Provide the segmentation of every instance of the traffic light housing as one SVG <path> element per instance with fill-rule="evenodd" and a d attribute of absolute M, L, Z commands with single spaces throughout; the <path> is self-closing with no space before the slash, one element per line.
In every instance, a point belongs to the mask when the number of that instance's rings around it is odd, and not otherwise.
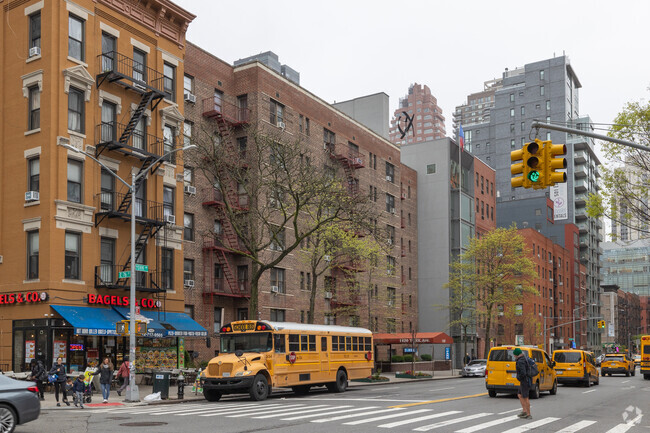
<path fill-rule="evenodd" d="M 604 329 L 606 326 L 606 321 L 604 320 L 599 320 L 598 323 L 598 328 L 600 328 Z"/>
<path fill-rule="evenodd" d="M 116 333 L 119 335 L 125 336 L 129 335 L 130 331 L 130 320 L 126 319 L 128 320 L 123 320 L 116 323 Z M 143 321 L 135 321 L 135 331 L 136 335 L 143 335 L 147 333 L 147 323 Z"/>
<path fill-rule="evenodd" d="M 543 149 L 541 140 L 536 139 L 533 141 L 525 144 L 523 148 L 511 152 L 511 160 L 513 163 L 511 166 L 511 174 L 515 175 L 519 174 L 523 175 L 511 178 L 511 185 L 513 188 L 520 187 L 537 189 L 542 188 L 542 179 L 540 171 L 543 161 Z"/>
<path fill-rule="evenodd" d="M 557 183 L 565 183 L 567 179 L 566 172 L 557 172 L 558 169 L 567 169 L 567 163 L 566 158 L 555 156 L 566 155 L 567 151 L 565 144 L 553 144 L 550 140 L 543 142 L 544 148 L 543 165 L 544 187 L 553 186 Z"/>

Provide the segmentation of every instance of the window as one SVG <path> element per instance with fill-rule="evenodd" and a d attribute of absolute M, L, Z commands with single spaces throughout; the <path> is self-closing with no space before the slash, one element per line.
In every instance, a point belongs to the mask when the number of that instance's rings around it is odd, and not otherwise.
<path fill-rule="evenodd" d="M 545 95 L 545 86 L 541 85 L 543 86 L 540 86 L 540 95 L 543 96 Z"/>
<path fill-rule="evenodd" d="M 390 275 L 395 275 L 396 261 L 395 257 L 389 256 L 387 256 L 387 274 Z"/>
<path fill-rule="evenodd" d="M 174 148 L 176 133 L 175 128 L 169 125 L 165 125 L 163 129 L 163 154 L 166 154 L 172 151 Z M 175 164 L 175 155 L 171 154 L 166 157 L 165 160 Z"/>
<path fill-rule="evenodd" d="M 387 238 L 389 245 L 394 245 L 395 243 L 395 227 L 390 225 L 387 225 L 386 231 L 387 235 Z"/>
<path fill-rule="evenodd" d="M 392 182 L 390 183 L 394 183 L 395 179 L 395 167 L 393 164 L 386 162 L 386 180 Z"/>
<path fill-rule="evenodd" d="M 223 92 L 220 91 L 215 89 L 214 91 L 213 98 L 213 105 L 214 111 L 218 112 L 222 112 L 222 108 Z"/>
<path fill-rule="evenodd" d="M 545 71 L 544 70 L 540 70 L 540 80 L 544 80 Z"/>
<path fill-rule="evenodd" d="M 193 77 L 192 77 L 188 75 L 184 75 L 184 94 L 190 94 L 192 93 L 193 83 Z"/>
<path fill-rule="evenodd" d="M 301 113 L 299 116 L 299 132 L 302 133 L 304 132 L 304 117 Z"/>
<path fill-rule="evenodd" d="M 104 101 L 101 108 L 101 141 L 104 143 L 108 143 L 116 141 L 117 130 L 116 129 L 116 105 L 110 102 Z"/>
<path fill-rule="evenodd" d="M 191 167 L 185 166 L 183 176 L 185 184 L 189 185 L 193 185 L 194 183 L 194 169 Z"/>
<path fill-rule="evenodd" d="M 174 250 L 169 248 L 161 248 L 161 288 L 168 290 L 173 290 L 173 256 Z"/>
<path fill-rule="evenodd" d="M 65 273 L 64 278 L 78 280 L 80 279 L 80 268 L 81 246 L 81 235 L 77 233 L 67 232 L 65 234 Z"/>
<path fill-rule="evenodd" d="M 277 309 L 271 309 L 270 312 L 270 321 L 283 322 L 285 321 L 285 310 Z"/>
<path fill-rule="evenodd" d="M 238 286 L 240 291 L 245 293 L 248 289 L 248 265 L 240 265 L 238 266 L 237 267 L 237 272 Z"/>
<path fill-rule="evenodd" d="M 40 98 L 41 94 L 39 90 L 38 86 L 33 86 L 28 89 L 29 94 L 28 103 L 28 108 L 29 112 L 28 117 L 28 130 L 34 130 L 40 128 Z"/>
<path fill-rule="evenodd" d="M 274 125 L 278 125 L 280 123 L 284 121 L 284 105 L 281 104 L 271 99 L 270 102 L 270 123 Z"/>
<path fill-rule="evenodd" d="M 310 136 L 310 120 L 309 118 L 305 118 L 305 134 L 308 136 Z"/>
<path fill-rule="evenodd" d="M 40 12 L 29 16 L 29 49 L 36 47 L 41 48 L 41 16 Z"/>
<path fill-rule="evenodd" d="M 550 100 L 547 100 L 546 103 L 546 110 L 550 110 Z"/>
<path fill-rule="evenodd" d="M 510 117 L 514 117 L 514 110 L 515 112 L 514 108 L 511 108 L 510 111 Z"/>
<path fill-rule="evenodd" d="M 73 15 L 69 15 L 68 44 L 68 56 L 83 61 L 85 60 L 84 51 L 84 20 Z"/>
<path fill-rule="evenodd" d="M 389 333 L 395 333 L 396 329 L 395 319 L 393 318 L 390 318 L 386 319 L 386 332 Z"/>
<path fill-rule="evenodd" d="M 427 172 L 426 174 L 435 174 L 436 172 L 436 164 L 429 164 L 426 166 Z"/>
<path fill-rule="evenodd" d="M 525 106 L 521 106 L 520 111 L 520 113 L 522 116 L 525 115 Z"/>
<path fill-rule="evenodd" d="M 146 58 L 147 54 L 143 51 L 134 47 L 133 54 L 133 80 L 142 83 L 146 83 L 147 79 L 146 74 Z"/>
<path fill-rule="evenodd" d="M 300 290 L 305 290 L 305 274 L 302 270 L 300 273 Z"/>
<path fill-rule="evenodd" d="M 511 148 L 515 148 L 515 139 L 512 139 L 510 140 Z"/>
<path fill-rule="evenodd" d="M 520 131 L 525 131 L 525 122 L 521 122 L 520 129 Z"/>
<path fill-rule="evenodd" d="M 166 62 L 165 61 L 163 69 L 163 90 L 168 100 L 175 101 L 175 83 L 176 67 Z"/>
<path fill-rule="evenodd" d="M 279 293 L 285 293 L 285 269 L 277 268 L 272 268 L 270 274 L 270 279 L 271 287 L 277 287 Z"/>
<path fill-rule="evenodd" d="M 40 167 L 40 158 L 33 158 L 28 161 L 28 191 L 39 191 Z"/>
<path fill-rule="evenodd" d="M 114 273 L 115 241 L 114 239 L 102 237 L 100 241 L 100 279 L 102 283 L 109 284 L 114 282 Z"/>
<path fill-rule="evenodd" d="M 27 233 L 27 279 L 31 280 L 39 278 L 39 231 L 31 231 Z"/>
<path fill-rule="evenodd" d="M 184 305 L 184 313 L 187 314 L 190 318 L 194 319 L 194 305 L 186 305 L 188 304 Z"/>
<path fill-rule="evenodd" d="M 68 159 L 67 190 L 67 200 L 71 202 L 80 203 L 82 202 L 82 191 L 81 187 L 82 181 L 82 173 L 83 171 L 82 162 L 76 160 Z"/>
<path fill-rule="evenodd" d="M 269 248 L 275 251 L 283 251 L 286 245 L 285 240 L 286 235 L 284 227 L 275 226 L 271 226 L 270 231 L 270 236 L 271 238 Z"/>
<path fill-rule="evenodd" d="M 70 87 L 68 95 L 68 130 L 84 133 L 85 128 L 84 115 L 84 92 L 74 87 Z"/>
<path fill-rule="evenodd" d="M 191 144 L 192 136 L 192 128 L 193 124 L 191 122 L 185 121 L 183 125 L 183 147 L 188 146 Z"/>
<path fill-rule="evenodd" d="M 510 96 L 510 102 L 514 102 L 515 98 L 515 97 L 514 93 L 510 93 L 509 98 Z"/>
<path fill-rule="evenodd" d="M 215 307 L 214 309 L 213 322 L 213 330 L 215 334 L 220 332 L 221 327 L 223 318 L 223 308 L 219 307 Z"/>
<path fill-rule="evenodd" d="M 102 32 L 101 46 L 102 50 L 102 72 L 114 71 L 115 69 L 116 38 L 113 36 Z"/>
<path fill-rule="evenodd" d="M 335 147 L 336 138 L 335 133 L 325 128 L 323 128 L 323 133 L 324 143 L 328 151 L 330 151 L 330 152 L 334 151 Z"/>
<path fill-rule="evenodd" d="M 393 195 L 386 193 L 386 211 L 394 214 L 395 212 L 395 198 Z"/>
<path fill-rule="evenodd" d="M 184 240 L 189 241 L 194 241 L 194 216 L 193 214 L 185 213 L 184 216 Z"/>
<path fill-rule="evenodd" d="M 174 188 L 163 186 L 163 215 L 166 221 L 168 216 L 174 215 Z"/>
<path fill-rule="evenodd" d="M 395 306 L 396 298 L 396 289 L 394 288 L 388 287 L 387 290 L 388 307 L 389 306 Z"/>
<path fill-rule="evenodd" d="M 194 260 L 190 259 L 184 259 L 183 268 L 183 276 L 184 280 L 194 280 Z"/>
<path fill-rule="evenodd" d="M 144 150 L 145 148 L 146 126 L 146 118 L 142 117 L 136 125 L 132 135 L 132 145 L 134 148 Z"/>

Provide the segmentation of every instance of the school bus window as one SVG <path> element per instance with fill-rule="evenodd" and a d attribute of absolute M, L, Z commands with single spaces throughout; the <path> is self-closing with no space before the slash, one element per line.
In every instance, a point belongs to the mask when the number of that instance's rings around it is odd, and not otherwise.
<path fill-rule="evenodd" d="M 321 337 L 321 351 L 325 352 L 326 350 L 327 352 L 327 337 Z"/>
<path fill-rule="evenodd" d="M 332 336 L 332 351 L 337 351 L 339 350 L 338 345 L 338 336 Z"/>
<path fill-rule="evenodd" d="M 275 344 L 275 352 L 278 353 L 285 353 L 286 351 L 286 346 L 285 348 L 286 340 L 285 335 L 281 334 L 276 334 L 275 336 L 274 334 Z"/>
<path fill-rule="evenodd" d="M 295 334 L 290 334 L 289 337 L 289 350 L 290 352 L 294 352 L 299 351 L 299 335 Z"/>
<path fill-rule="evenodd" d="M 347 337 L 345 337 L 346 347 L 346 351 L 350 351 L 352 350 L 351 345 L 352 347 L 351 341 L 351 337 L 349 336 Z"/>
<path fill-rule="evenodd" d="M 316 351 L 316 336 L 314 335 L 309 335 L 309 351 Z"/>
<path fill-rule="evenodd" d="M 353 338 L 352 336 L 352 350 L 357 351 L 358 349 L 358 337 L 354 336 Z"/>
<path fill-rule="evenodd" d="M 371 351 L 371 338 L 369 337 L 365 337 L 365 351 Z"/>
<path fill-rule="evenodd" d="M 345 337 L 343 336 L 339 336 L 339 347 L 340 351 L 343 351 L 348 350 L 350 349 L 345 349 Z M 350 339 L 350 337 L 347 338 Z"/>
<path fill-rule="evenodd" d="M 244 334 L 221 334 L 221 353 L 233 353 L 237 350 L 241 350 L 245 352 L 267 352 L 272 351 L 272 338 L 271 333 L 265 332 L 266 333 Z"/>
<path fill-rule="evenodd" d="M 306 335 L 301 335 L 300 338 L 300 351 L 304 351 L 304 352 L 308 351 L 308 336 Z"/>

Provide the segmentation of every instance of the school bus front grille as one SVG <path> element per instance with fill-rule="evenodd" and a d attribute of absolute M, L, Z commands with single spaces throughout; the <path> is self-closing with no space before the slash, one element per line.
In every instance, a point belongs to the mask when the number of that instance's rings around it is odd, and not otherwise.
<path fill-rule="evenodd" d="M 208 367 L 208 372 L 209 376 L 221 376 L 225 373 L 230 373 L 232 372 L 233 364 L 231 363 L 224 363 L 220 365 L 216 363 L 211 363 Z"/>

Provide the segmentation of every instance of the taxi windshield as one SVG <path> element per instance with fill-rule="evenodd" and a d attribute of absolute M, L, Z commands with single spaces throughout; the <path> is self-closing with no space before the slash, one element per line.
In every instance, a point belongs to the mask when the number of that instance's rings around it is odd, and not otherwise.
<path fill-rule="evenodd" d="M 582 357 L 580 352 L 554 352 L 554 361 L 558 363 L 578 363 L 582 361 Z"/>
<path fill-rule="evenodd" d="M 233 353 L 238 350 L 245 352 L 267 352 L 272 351 L 273 347 L 271 333 L 267 332 L 261 333 L 228 334 L 221 334 L 221 353 Z"/>

